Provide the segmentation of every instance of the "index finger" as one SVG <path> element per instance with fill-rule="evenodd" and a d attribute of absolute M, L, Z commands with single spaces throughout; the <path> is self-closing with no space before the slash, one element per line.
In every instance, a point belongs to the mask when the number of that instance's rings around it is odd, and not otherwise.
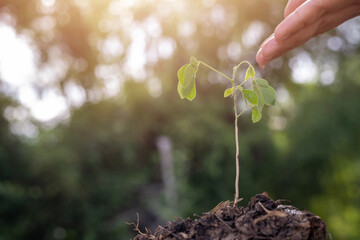
<path fill-rule="evenodd" d="M 281 22 L 276 28 L 274 33 L 277 41 L 282 41 L 289 37 L 293 34 L 297 32 L 301 29 L 314 22 L 325 12 L 323 8 L 318 1 L 307 0 Z"/>

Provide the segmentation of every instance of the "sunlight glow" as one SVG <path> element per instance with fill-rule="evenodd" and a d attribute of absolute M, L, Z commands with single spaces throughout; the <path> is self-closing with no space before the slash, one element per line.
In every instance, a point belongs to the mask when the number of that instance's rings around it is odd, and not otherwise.
<path fill-rule="evenodd" d="M 71 105 L 77 107 L 81 107 L 85 101 L 86 99 L 86 94 L 83 88 L 80 87 L 72 81 L 69 81 L 65 86 L 65 93 L 67 97 L 67 98 Z"/>
<path fill-rule="evenodd" d="M 33 102 L 31 106 L 30 106 L 33 117 L 41 121 L 49 121 L 53 119 L 55 115 L 56 116 L 65 115 L 63 114 L 67 113 L 68 109 L 65 99 L 60 93 L 60 91 L 56 89 L 47 89 L 43 94 L 42 99 L 38 99 Z"/>
<path fill-rule="evenodd" d="M 235 62 L 240 61 L 242 51 L 241 44 L 237 42 L 232 42 L 227 45 L 227 54 L 230 59 Z"/>
<path fill-rule="evenodd" d="M 146 75 L 145 72 L 146 56 L 145 52 L 146 48 L 146 35 L 145 31 L 141 28 L 137 27 L 133 29 L 131 34 L 132 42 L 130 46 L 127 51 L 127 59 L 125 67 L 125 71 L 136 79 L 144 79 Z"/>
<path fill-rule="evenodd" d="M 154 97 L 159 97 L 161 95 L 162 91 L 162 87 L 161 80 L 157 78 L 153 77 L 147 83 L 150 95 Z"/>
<path fill-rule="evenodd" d="M 256 45 L 259 45 L 260 41 L 263 39 L 265 32 L 265 28 L 263 23 L 259 21 L 253 21 L 249 26 L 242 36 L 242 42 L 245 47 L 248 48 L 252 47 Z"/>
<path fill-rule="evenodd" d="M 350 43 L 354 45 L 360 43 L 360 24 L 359 26 L 360 21 L 360 17 L 356 17 L 344 23 L 337 28 L 338 31 L 344 35 L 346 40 Z"/>
<path fill-rule="evenodd" d="M 338 51 L 343 47 L 344 43 L 344 42 L 341 38 L 337 36 L 332 36 L 334 37 L 330 37 L 327 42 L 327 46 L 330 47 L 328 48 L 334 51 Z"/>
<path fill-rule="evenodd" d="M 50 86 L 47 84 L 54 82 L 56 78 L 56 74 L 63 74 L 64 70 L 60 68 L 61 62 L 54 62 L 58 68 L 48 70 L 45 64 L 40 72 L 35 64 L 38 62 L 36 52 L 26 37 L 21 35 L 17 35 L 15 31 L 12 27 L 5 25 L 0 25 L 1 44 L 0 45 L 0 76 L 5 84 L 2 91 L 6 94 L 16 98 L 26 107 L 30 109 L 31 116 L 37 120 L 43 122 L 49 121 L 63 115 L 69 111 L 64 97 L 60 94 L 58 89 L 48 88 L 43 94 L 39 94 L 35 86 L 37 85 Z M 33 136 L 36 132 L 28 121 L 25 121 L 21 124 L 17 122 L 12 129 L 18 134 L 20 133 L 27 136 Z M 61 71 L 57 73 L 56 69 Z"/>
<path fill-rule="evenodd" d="M 54 6 L 54 5 L 56 1 L 57 0 L 41 0 L 41 3 L 46 7 L 50 7 Z"/>
<path fill-rule="evenodd" d="M 324 85 L 328 85 L 332 84 L 335 80 L 337 71 L 338 71 L 338 64 L 336 60 L 334 59 L 328 59 L 328 60 L 322 67 L 322 71 L 320 75 L 320 83 Z"/>
<path fill-rule="evenodd" d="M 183 21 L 185 22 L 180 22 L 178 25 L 177 32 L 178 30 L 178 35 L 184 37 L 191 37 L 196 31 L 196 26 L 193 22 L 189 21 Z"/>
<path fill-rule="evenodd" d="M 215 24 L 221 25 L 225 24 L 226 18 L 225 14 L 226 16 L 225 10 L 222 6 L 218 5 L 214 7 L 211 12 L 211 21 Z"/>
<path fill-rule="evenodd" d="M 292 73 L 293 81 L 297 83 L 303 83 L 301 84 L 315 82 L 315 78 L 318 72 L 316 64 L 315 64 L 311 58 L 310 54 L 304 51 L 298 54 L 294 57 L 290 59 L 289 64 L 290 68 L 292 69 Z"/>
<path fill-rule="evenodd" d="M 25 38 L 17 36 L 15 31 L 13 28 L 6 25 L 0 25 L 0 32 L 1 40 L 0 49 L 0 76 L 6 83 L 10 85 L 14 88 L 19 87 L 25 83 L 28 79 L 32 79 L 35 74 L 35 62 L 36 58 Z"/>
<path fill-rule="evenodd" d="M 167 37 L 164 37 L 160 39 L 158 45 L 158 54 L 160 58 L 162 58 L 166 59 L 171 57 L 176 47 L 176 45 L 175 41 L 171 38 Z"/>
<path fill-rule="evenodd" d="M 103 55 L 104 59 L 107 61 L 115 60 L 117 58 L 121 56 L 124 52 L 124 47 L 119 37 L 115 34 L 109 34 L 104 41 L 100 45 L 100 49 L 99 49 Z"/>
<path fill-rule="evenodd" d="M 66 44 L 62 45 L 53 44 L 46 47 L 46 62 L 40 62 L 39 50 L 32 45 L 31 38 L 21 33 L 17 33 L 10 25 L 0 24 L 0 76 L 4 82 L 2 91 L 14 98 L 27 107 L 32 118 L 44 122 L 65 116 L 69 113 L 71 107 L 80 107 L 86 100 L 97 101 L 118 95 L 126 78 L 131 80 L 147 82 L 151 96 L 158 97 L 162 92 L 161 79 L 156 78 L 153 67 L 159 61 L 171 58 L 178 47 L 194 52 L 202 45 L 194 36 L 200 32 L 207 37 L 216 35 L 220 38 L 228 35 L 227 31 L 235 24 L 232 19 L 237 10 L 230 9 L 214 0 L 202 0 L 198 2 L 208 8 L 205 14 L 197 18 L 187 18 L 184 14 L 188 6 L 186 1 L 166 0 L 110 0 L 104 3 L 100 1 L 74 0 L 74 4 L 79 6 L 80 14 L 95 13 L 97 4 L 105 7 L 105 12 L 96 18 L 91 14 L 86 18 L 87 24 L 93 24 L 95 31 L 89 33 L 88 40 L 91 46 L 97 48 L 97 61 L 93 74 L 95 78 L 100 79 L 100 84 L 87 92 L 77 83 L 76 76 L 66 76 L 73 70 L 77 72 L 83 72 L 93 67 L 90 62 L 85 61 L 86 57 L 76 59 L 66 52 Z M 247 29 L 240 38 L 225 39 L 221 46 L 215 50 L 220 61 L 240 61 L 247 49 L 257 47 L 268 30 L 268 26 L 263 22 L 254 20 L 250 23 Z M 332 71 L 331 67 L 318 67 L 310 55 L 305 52 L 299 52 L 289 62 L 294 82 L 299 83 L 312 83 L 318 77 L 320 82 L 325 85 L 331 84 L 334 80 L 336 71 Z M 55 0 L 38 0 L 38 4 L 41 8 L 39 12 L 44 13 L 31 22 L 31 34 L 41 33 L 46 43 L 55 38 L 56 29 L 66 24 L 49 13 L 50 9 L 56 9 L 62 2 Z M 347 26 L 352 26 L 351 31 L 343 26 L 339 27 L 340 32 L 349 37 L 351 44 L 359 39 L 359 27 L 352 27 L 357 21 L 350 21 Z M 348 44 L 346 38 L 332 37 L 327 40 L 327 46 L 334 51 L 340 51 Z M 133 10 L 146 3 L 153 3 L 155 13 L 141 16 Z M 270 66 L 275 69 L 283 68 L 284 60 L 280 58 L 271 62 Z M 174 17 L 177 22 L 172 27 L 163 23 L 170 17 Z M 163 35 L 169 26 L 178 36 Z M 65 80 L 64 93 L 60 91 L 59 79 Z M 209 75 L 212 82 L 221 81 L 216 77 Z M 70 13 L 67 22 L 71 20 Z"/>

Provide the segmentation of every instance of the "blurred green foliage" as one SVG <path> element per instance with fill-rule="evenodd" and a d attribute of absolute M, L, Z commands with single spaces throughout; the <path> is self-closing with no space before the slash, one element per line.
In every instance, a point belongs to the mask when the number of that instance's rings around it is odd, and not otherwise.
<path fill-rule="evenodd" d="M 51 62 L 54 47 L 61 50 L 54 58 L 68 63 L 69 67 L 59 74 L 54 84 L 61 89 L 66 99 L 65 87 L 68 82 L 74 82 L 85 91 L 86 99 L 81 107 L 69 106 L 72 116 L 66 121 L 60 121 L 56 128 L 49 128 L 46 124 L 37 122 L 30 116 L 26 120 L 38 126 L 39 134 L 31 139 L 14 133 L 15 120 L 7 117 L 7 109 L 22 105 L 13 95 L 6 93 L 6 82 L 1 80 L 0 115 L 0 240 L 37 239 L 127 239 L 135 235 L 131 227 L 124 223 L 136 221 L 136 211 L 140 214 L 141 226 L 155 227 L 177 216 L 185 217 L 207 211 L 223 200 L 232 199 L 235 176 L 235 147 L 233 131 L 233 110 L 228 99 L 223 98 L 224 82 L 206 70 L 199 72 L 197 90 L 198 98 L 191 105 L 179 100 L 176 91 L 176 71 L 192 54 L 231 76 L 232 67 L 245 59 L 253 63 L 257 47 L 281 19 L 285 1 L 258 0 L 254 1 L 189 1 L 134 1 L 98 1 L 4 0 L 0 4 L 0 22 L 16 29 L 18 34 L 30 36 L 39 55 L 38 68 Z M 240 120 L 240 194 L 244 199 L 243 205 L 256 193 L 267 191 L 273 198 L 290 199 L 293 205 L 310 210 L 324 218 L 334 239 L 356 240 L 360 237 L 360 125 L 360 76 L 359 43 L 347 40 L 345 32 L 338 30 L 312 40 L 302 47 L 275 61 L 264 71 L 259 70 L 279 92 L 277 106 L 264 112 L 262 122 L 251 125 L 250 113 Z M 169 202 L 158 140 L 164 136 L 170 139 L 173 169 L 175 200 Z M 298 84 L 293 81 L 299 54 L 305 53 L 317 67 L 316 81 L 306 84 Z M 128 61 L 133 42 L 141 36 L 141 28 L 145 34 L 145 61 L 142 69 L 129 70 Z M 124 51 L 114 55 L 112 49 L 104 51 L 104 41 L 112 37 L 120 40 Z M 118 92 L 110 97 L 104 94 L 108 78 L 114 78 L 122 84 Z M 328 71 L 330 67 L 336 74 L 334 81 L 322 83 L 324 69 Z M 45 22 L 54 20 L 54 26 L 46 31 L 38 23 L 45 18 Z M 341 48 L 336 49 L 330 44 L 334 39 L 342 42 Z M 77 66 L 78 60 L 86 63 L 85 68 Z M 39 92 L 55 86 L 40 86 Z M 332 65 L 335 58 L 336 68 Z"/>

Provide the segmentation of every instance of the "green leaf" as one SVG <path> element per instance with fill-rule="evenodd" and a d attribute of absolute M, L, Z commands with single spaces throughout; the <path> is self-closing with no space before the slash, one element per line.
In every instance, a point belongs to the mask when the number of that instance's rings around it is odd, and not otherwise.
<path fill-rule="evenodd" d="M 191 101 L 196 97 L 196 85 L 194 80 L 193 88 L 192 88 L 190 93 L 188 93 L 190 94 L 186 96 L 187 99 Z"/>
<path fill-rule="evenodd" d="M 255 75 L 255 71 L 252 65 L 249 63 L 249 66 L 246 72 L 245 79 L 246 82 L 249 78 L 253 78 Z"/>
<path fill-rule="evenodd" d="M 260 89 L 259 85 L 254 81 L 253 82 L 253 89 L 257 94 L 259 98 L 257 107 L 259 111 L 262 111 L 262 109 L 264 105 L 263 97 L 261 92 Z"/>
<path fill-rule="evenodd" d="M 183 86 L 179 80 L 177 90 L 179 95 L 181 99 L 184 99 L 185 97 L 183 94 Z"/>
<path fill-rule="evenodd" d="M 267 87 L 269 86 L 269 85 L 268 81 L 264 79 L 260 78 L 258 78 L 254 80 L 260 85 L 258 86 Z"/>
<path fill-rule="evenodd" d="M 182 99 L 186 98 L 191 101 L 196 97 L 196 87 L 195 80 L 193 86 L 190 92 L 187 96 L 183 95 L 183 86 L 179 80 L 178 85 L 178 93 L 181 99 Z"/>
<path fill-rule="evenodd" d="M 190 64 L 197 68 L 198 64 L 198 60 L 194 57 L 191 57 L 190 60 Z"/>
<path fill-rule="evenodd" d="M 275 103 L 275 93 L 276 95 L 275 89 L 271 87 L 265 79 L 257 79 L 253 80 L 253 90 L 258 94 L 259 98 L 259 100 L 258 109 L 261 111 L 264 105 L 268 105 L 267 106 L 276 104 Z"/>
<path fill-rule="evenodd" d="M 179 69 L 177 74 L 179 82 L 183 85 L 184 84 L 183 77 L 184 79 L 184 74 L 185 68 L 190 64 L 186 64 L 184 65 Z"/>
<path fill-rule="evenodd" d="M 229 88 L 224 91 L 224 96 L 225 98 L 233 94 L 234 92 L 234 88 Z"/>
<path fill-rule="evenodd" d="M 255 91 L 251 90 L 242 90 L 243 93 L 245 98 L 252 104 L 254 105 L 258 105 L 259 99 L 259 97 Z"/>
<path fill-rule="evenodd" d="M 190 64 L 186 64 L 184 65 L 179 69 L 177 74 L 179 82 L 178 80 L 178 88 L 177 86 L 178 93 L 181 99 L 184 99 L 186 97 L 183 93 L 184 76 L 185 68 Z"/>
<path fill-rule="evenodd" d="M 266 87 L 264 87 L 260 86 L 260 90 L 262 94 L 263 100 L 266 105 L 275 105 L 275 96 L 276 94 L 275 89 L 270 86 Z"/>
<path fill-rule="evenodd" d="M 185 68 L 184 71 L 183 80 L 183 84 L 182 95 L 184 96 L 188 96 L 190 93 L 192 91 L 195 80 L 196 73 L 197 69 L 192 65 L 188 64 Z"/>
<path fill-rule="evenodd" d="M 256 107 L 253 107 L 252 110 L 252 119 L 253 123 L 259 122 L 261 120 L 262 116 L 261 110 L 260 112 Z"/>

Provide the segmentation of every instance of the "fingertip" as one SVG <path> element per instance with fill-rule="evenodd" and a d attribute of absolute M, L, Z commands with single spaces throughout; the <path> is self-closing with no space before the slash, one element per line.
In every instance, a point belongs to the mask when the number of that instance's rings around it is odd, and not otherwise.
<path fill-rule="evenodd" d="M 281 47 L 279 43 L 275 38 L 276 37 L 272 37 L 272 38 L 268 40 L 266 44 L 261 48 L 261 50 L 260 54 L 263 58 L 264 59 L 268 61 L 274 58 L 272 57 L 278 53 L 281 49 Z"/>
<path fill-rule="evenodd" d="M 267 63 L 267 61 L 262 54 L 262 48 L 260 48 L 257 53 L 256 56 L 256 61 L 261 69 L 265 69 L 264 68 Z"/>

